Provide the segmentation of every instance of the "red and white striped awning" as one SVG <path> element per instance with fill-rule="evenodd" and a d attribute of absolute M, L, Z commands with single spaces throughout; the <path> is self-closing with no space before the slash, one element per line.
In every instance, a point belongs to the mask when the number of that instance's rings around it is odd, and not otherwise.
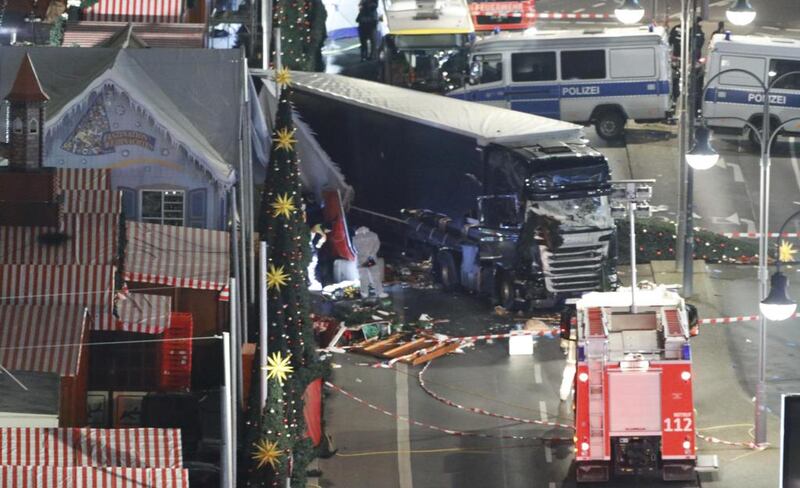
<path fill-rule="evenodd" d="M 59 305 L 75 305 L 86 306 L 93 317 L 93 328 L 100 330 L 113 330 L 114 326 L 112 311 L 114 276 L 114 265 L 48 265 L 2 264 L 0 268 L 0 304 Z"/>
<path fill-rule="evenodd" d="M 127 241 L 125 255 L 124 278 L 128 281 L 160 284 L 184 288 L 207 290 L 222 290 L 227 286 L 230 272 L 229 267 L 229 234 L 225 232 L 202 229 L 137 222 L 127 222 Z"/>
<path fill-rule="evenodd" d="M 117 311 L 119 318 L 116 329 L 131 332 L 154 334 L 160 334 L 170 325 L 171 307 L 171 297 L 140 293 L 128 293 L 125 298 L 117 301 Z"/>
<path fill-rule="evenodd" d="M 56 170 L 56 183 L 55 187 L 61 190 L 111 190 L 110 175 L 110 170 L 106 169 L 80 169 L 60 168 Z"/>
<path fill-rule="evenodd" d="M 54 373 L 63 376 L 74 376 L 78 373 L 81 349 L 84 340 L 87 318 L 84 307 L 79 306 L 45 305 L 0 305 L 0 364 L 10 370 Z"/>
<path fill-rule="evenodd" d="M 44 227 L 0 226 L 0 264 L 112 264 L 116 258 L 117 240 L 118 214 L 82 214 L 63 216 L 61 230 L 54 227 Z M 62 232 L 68 237 L 62 243 L 48 243 L 40 239 L 50 233 Z"/>
<path fill-rule="evenodd" d="M 111 214 L 118 215 L 120 210 L 120 197 L 119 192 L 111 190 L 63 190 L 60 192 L 62 201 L 61 206 L 62 212 L 68 214 Z"/>
<path fill-rule="evenodd" d="M 101 0 L 84 10 L 86 20 L 95 21 L 147 22 L 180 22 L 182 13 L 182 0 Z"/>
<path fill-rule="evenodd" d="M 77 466 L 147 468 L 182 468 L 181 434 L 179 429 L 145 428 L 120 429 L 54 428 L 1 428 L 0 433 L 0 464 L 22 466 L 49 466 L 70 467 Z"/>
<path fill-rule="evenodd" d="M 0 488 L 189 488 L 188 470 L 184 469 L 105 468 L 84 467 L 64 468 L 48 466 L 0 466 Z"/>

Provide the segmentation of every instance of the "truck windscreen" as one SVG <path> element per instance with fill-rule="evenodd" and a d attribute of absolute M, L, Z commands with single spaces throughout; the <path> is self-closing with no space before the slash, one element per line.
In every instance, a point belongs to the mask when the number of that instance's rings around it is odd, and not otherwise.
<path fill-rule="evenodd" d="M 557 220 L 561 225 L 570 228 L 586 228 L 605 229 L 614 227 L 613 219 L 611 218 L 607 201 L 607 197 L 599 197 L 581 198 L 561 200 L 528 202 L 528 211 L 532 211 L 538 215 L 550 217 Z"/>

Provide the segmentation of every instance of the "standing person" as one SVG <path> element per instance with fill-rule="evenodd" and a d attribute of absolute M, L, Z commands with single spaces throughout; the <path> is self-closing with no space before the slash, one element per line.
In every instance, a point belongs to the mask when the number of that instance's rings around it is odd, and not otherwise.
<path fill-rule="evenodd" d="M 359 39 L 360 43 L 361 61 L 372 59 L 375 46 L 375 37 L 378 21 L 377 0 L 362 0 L 359 4 L 359 13 L 356 19 L 358 26 Z"/>
<path fill-rule="evenodd" d="M 369 297 L 369 288 L 371 284 L 377 295 L 382 298 L 389 296 L 384 292 L 382 282 L 380 278 L 380 271 L 377 265 L 377 254 L 380 247 L 380 242 L 377 234 L 366 227 L 361 226 L 355 231 L 355 235 L 353 239 L 353 246 L 356 251 L 356 258 L 360 282 L 360 293 L 363 299 Z"/>
<path fill-rule="evenodd" d="M 717 34 L 724 34 L 725 32 L 725 25 L 724 21 L 720 21 L 719 20 L 717 29 L 712 33 L 712 37 Z"/>

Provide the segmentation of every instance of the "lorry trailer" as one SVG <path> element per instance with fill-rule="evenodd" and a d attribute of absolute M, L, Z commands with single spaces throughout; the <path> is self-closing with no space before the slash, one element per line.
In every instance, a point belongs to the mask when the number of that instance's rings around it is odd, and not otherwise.
<path fill-rule="evenodd" d="M 610 173 L 606 157 L 585 144 L 580 126 L 546 118 L 337 75 L 317 73 L 293 73 L 293 100 L 300 117 L 312 128 L 321 147 L 337 162 L 355 194 L 349 221 L 368 225 L 380 233 L 383 243 L 393 242 L 404 250 L 432 257 L 436 278 L 447 289 L 461 288 L 486 295 L 507 308 L 544 307 L 588 291 L 610 289 L 616 282 L 616 233 L 608 202 Z"/>

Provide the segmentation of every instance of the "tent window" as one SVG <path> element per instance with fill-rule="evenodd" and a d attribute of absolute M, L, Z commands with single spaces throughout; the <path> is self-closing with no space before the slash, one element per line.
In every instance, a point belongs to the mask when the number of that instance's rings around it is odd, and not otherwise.
<path fill-rule="evenodd" d="M 207 189 L 203 188 L 199 189 L 191 190 L 188 194 L 188 224 L 190 227 L 201 228 L 206 228 L 206 207 Z"/>
<path fill-rule="evenodd" d="M 29 126 L 28 124 L 29 133 L 34 134 L 38 133 L 38 128 L 39 130 L 38 124 L 38 120 L 34 118 L 33 118 L 29 120 Z"/>
<path fill-rule="evenodd" d="M 22 134 L 23 132 L 23 123 L 20 117 L 15 118 L 15 119 L 13 123 L 13 132 L 16 134 Z"/>
<path fill-rule="evenodd" d="M 131 220 L 136 220 L 138 216 L 137 212 L 137 208 L 136 190 L 124 187 L 120 187 L 119 189 L 122 195 L 121 200 L 123 213 L 126 219 Z"/>
<path fill-rule="evenodd" d="M 180 190 L 142 190 L 140 202 L 141 214 L 141 221 L 146 222 L 180 226 L 184 226 L 184 191 Z"/>

